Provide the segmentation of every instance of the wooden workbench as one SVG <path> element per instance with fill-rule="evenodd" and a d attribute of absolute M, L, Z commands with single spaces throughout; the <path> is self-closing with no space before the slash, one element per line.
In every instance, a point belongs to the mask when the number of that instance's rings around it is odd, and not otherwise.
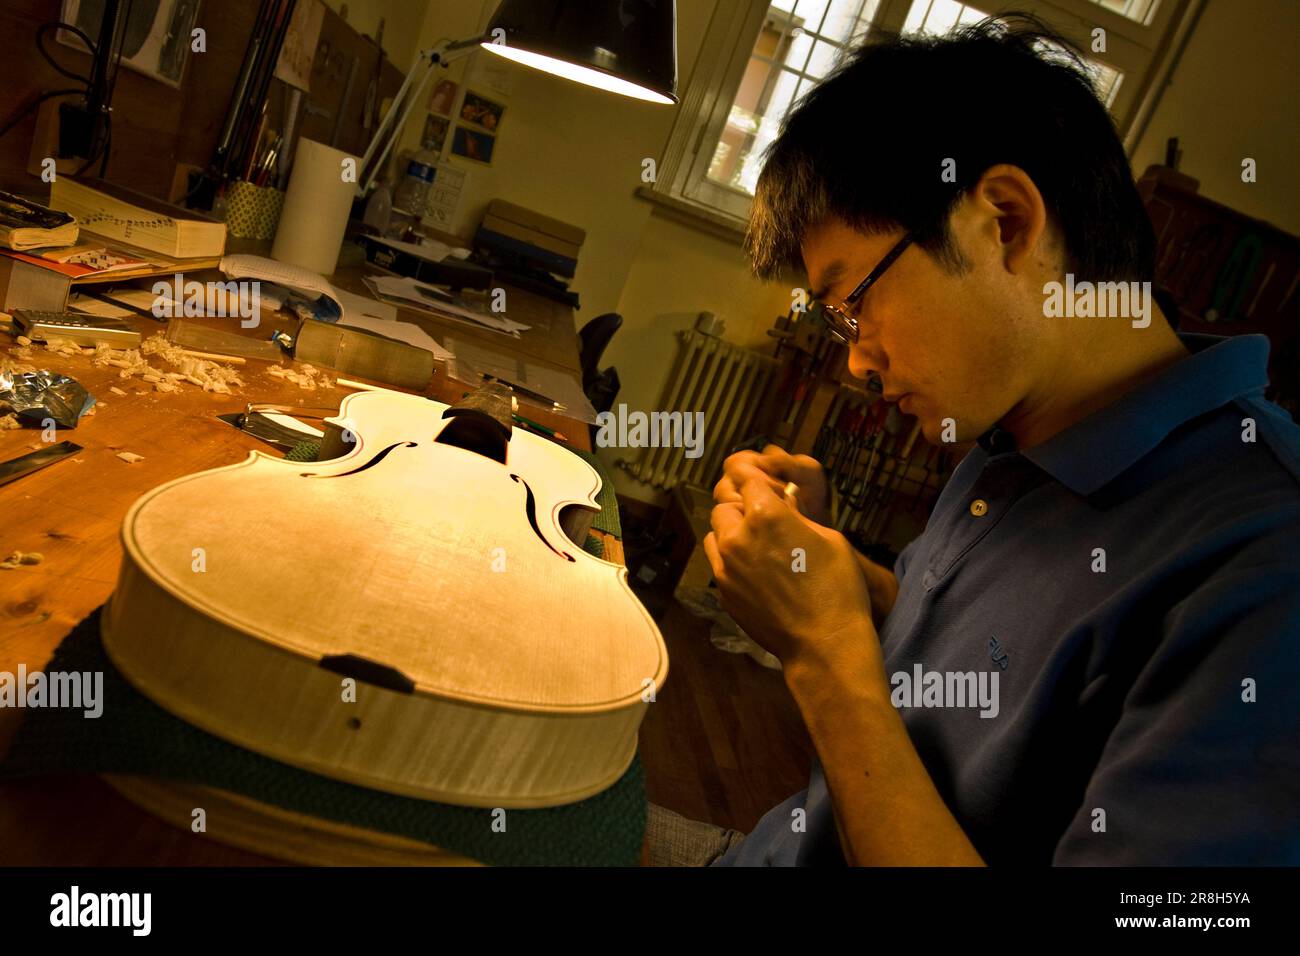
<path fill-rule="evenodd" d="M 223 397 L 186 384 L 179 393 L 159 393 L 138 379 L 119 379 L 117 368 L 95 368 L 86 356 L 63 358 L 52 355 L 40 364 L 75 378 L 103 403 L 95 414 L 57 436 L 84 447 L 78 454 L 0 488 L 0 550 L 43 553 L 42 563 L 0 573 L 0 670 L 14 672 L 21 662 L 30 670 L 42 669 L 63 637 L 112 594 L 121 560 L 120 525 L 130 505 L 144 492 L 174 478 L 243 460 L 251 450 L 272 451 L 272 447 L 219 420 L 217 415 L 243 410 L 247 402 L 294 406 L 311 423 L 334 414 L 349 389 L 334 387 L 309 392 L 266 372 L 270 363 L 250 359 L 240 372 L 245 384 L 236 394 Z M 95 777 L 51 777 L 0 784 L 0 865 L 222 865 L 275 862 L 265 857 L 230 848 L 165 824 L 142 812 Z M 528 293 L 508 291 L 512 317 L 534 326 L 517 340 L 450 321 L 445 323 L 403 310 L 400 318 L 418 323 L 438 339 L 474 339 L 501 351 L 513 351 L 556 368 L 573 371 L 579 367 L 572 310 Z M 586 424 L 526 405 L 528 416 L 565 434 L 573 447 L 591 450 Z M 0 461 L 44 446 L 37 430 L 0 431 Z M 426 395 L 449 404 L 459 400 L 467 386 L 449 379 L 440 362 Z M 0 709 L 0 756 L 6 751 L 22 712 Z M 336 277 L 340 286 L 358 290 L 361 271 Z M 143 317 L 136 324 L 147 337 L 164 327 Z M 610 558 L 621 560 L 616 540 L 606 537 Z M 122 450 L 144 458 L 131 465 L 116 456 Z M 206 319 L 221 328 L 237 327 L 235 320 Z M 0 332 L 0 348 L 7 350 L 12 340 Z M 123 397 L 109 392 L 112 385 L 128 393 Z M 280 324 L 288 330 L 296 324 L 285 318 Z M 271 334 L 265 322 L 258 337 Z"/>

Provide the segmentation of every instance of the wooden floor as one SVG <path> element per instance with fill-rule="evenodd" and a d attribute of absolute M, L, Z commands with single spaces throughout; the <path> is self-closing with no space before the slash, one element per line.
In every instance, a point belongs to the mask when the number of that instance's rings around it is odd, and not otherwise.
<path fill-rule="evenodd" d="M 649 800 L 691 818 L 748 832 L 765 812 L 807 786 L 813 748 L 797 708 L 778 670 L 767 669 L 745 655 L 716 650 L 709 640 L 710 623 L 691 614 L 669 598 L 659 621 L 671 662 L 668 680 L 642 724 L 639 752 L 646 771 Z"/>

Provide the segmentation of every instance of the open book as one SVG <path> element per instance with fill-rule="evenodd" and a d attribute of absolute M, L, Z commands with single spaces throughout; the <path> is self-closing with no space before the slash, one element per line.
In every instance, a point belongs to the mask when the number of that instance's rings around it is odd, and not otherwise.
<path fill-rule="evenodd" d="M 143 250 L 182 259 L 222 256 L 225 246 L 226 226 L 179 207 L 97 180 L 78 180 L 61 175 L 51 185 L 50 208 L 72 214 L 85 230 L 107 238 L 119 240 Z"/>

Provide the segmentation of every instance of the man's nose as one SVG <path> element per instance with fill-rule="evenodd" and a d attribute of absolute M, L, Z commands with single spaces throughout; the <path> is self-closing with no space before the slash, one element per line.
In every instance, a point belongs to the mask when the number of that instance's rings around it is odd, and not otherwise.
<path fill-rule="evenodd" d="M 850 374 L 855 378 L 862 380 L 866 380 L 872 372 L 879 373 L 885 369 L 887 364 L 877 348 L 870 342 L 864 342 L 860 340 L 849 347 L 849 352 L 847 362 Z"/>

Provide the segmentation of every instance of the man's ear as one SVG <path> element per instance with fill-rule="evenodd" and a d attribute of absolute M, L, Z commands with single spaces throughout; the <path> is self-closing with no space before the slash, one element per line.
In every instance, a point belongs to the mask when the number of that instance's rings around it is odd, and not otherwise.
<path fill-rule="evenodd" d="M 1014 275 L 1033 269 L 1040 259 L 1040 246 L 1047 230 L 1047 209 L 1038 187 L 1024 170 L 1011 164 L 998 164 L 985 171 L 969 193 L 971 204 L 969 211 L 976 221 L 975 227 L 982 237 L 986 236 L 999 245 L 999 254 L 1005 269 Z"/>

